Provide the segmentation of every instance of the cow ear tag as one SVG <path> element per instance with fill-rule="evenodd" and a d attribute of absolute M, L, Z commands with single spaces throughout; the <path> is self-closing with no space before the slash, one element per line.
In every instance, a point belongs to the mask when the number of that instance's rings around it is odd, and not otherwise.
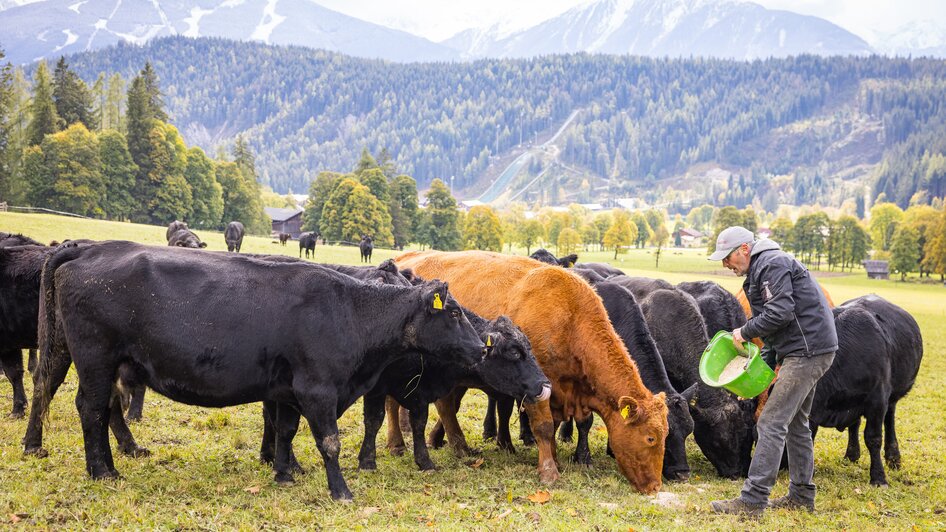
<path fill-rule="evenodd" d="M 435 293 L 434 296 L 433 304 L 432 305 L 434 309 L 438 310 L 442 310 L 443 308 L 443 303 L 440 297 L 440 293 Z"/>
<path fill-rule="evenodd" d="M 491 336 L 489 335 L 487 335 L 487 340 L 485 345 L 488 347 L 492 347 L 492 343 Z"/>
<path fill-rule="evenodd" d="M 623 419 L 627 420 L 630 414 L 630 405 L 626 405 L 621 409 L 620 413 Z"/>

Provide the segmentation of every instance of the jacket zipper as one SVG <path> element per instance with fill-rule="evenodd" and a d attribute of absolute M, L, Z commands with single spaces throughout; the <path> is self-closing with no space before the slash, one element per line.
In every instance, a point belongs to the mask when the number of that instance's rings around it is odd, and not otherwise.
<path fill-rule="evenodd" d="M 801 326 L 797 318 L 797 316 L 793 311 L 793 317 L 801 333 L 806 347 L 806 351 L 808 355 L 812 355 L 811 350 L 806 337 L 804 330 Z"/>

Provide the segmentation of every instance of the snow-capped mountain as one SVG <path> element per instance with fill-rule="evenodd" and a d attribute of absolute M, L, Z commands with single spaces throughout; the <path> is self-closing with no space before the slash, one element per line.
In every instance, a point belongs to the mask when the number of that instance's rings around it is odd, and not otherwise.
<path fill-rule="evenodd" d="M 946 58 L 946 26 L 927 19 L 914 21 L 904 25 L 892 32 L 886 33 L 879 33 L 869 39 L 874 48 L 887 55 L 911 56 L 929 56 Z"/>
<path fill-rule="evenodd" d="M 123 41 L 141 44 L 154 37 L 178 34 L 197 37 L 213 36 L 239 40 L 255 40 L 273 44 L 297 45 L 332 50 L 355 56 L 402 61 L 450 60 L 457 55 L 453 50 L 414 35 L 373 24 L 327 9 L 309 0 L 114 0 L 46 0 L 0 10 L 0 44 L 11 62 L 22 63 L 45 57 L 96 49 Z M 8 2 L 22 2 L 22 0 L 0 0 Z"/>
<path fill-rule="evenodd" d="M 466 57 L 527 57 L 550 53 L 591 52 L 675 57 L 702 56 L 742 59 L 777 57 L 807 53 L 823 55 L 866 55 L 874 52 L 863 39 L 823 19 L 784 11 L 767 9 L 755 3 L 733 0 L 597 0 L 571 9 L 563 14 L 533 27 L 488 43 L 489 32 L 466 32 L 442 43 L 457 50 Z"/>

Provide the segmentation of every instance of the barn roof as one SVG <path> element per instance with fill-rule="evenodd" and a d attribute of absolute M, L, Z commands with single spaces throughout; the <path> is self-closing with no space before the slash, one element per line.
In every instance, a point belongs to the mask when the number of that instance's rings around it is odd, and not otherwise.
<path fill-rule="evenodd" d="M 279 208 L 265 207 L 264 210 L 268 217 L 275 222 L 281 222 L 286 221 L 300 215 L 304 210 L 300 208 L 293 209 L 289 208 Z"/>
<path fill-rule="evenodd" d="M 864 260 L 863 264 L 865 268 L 868 273 L 889 273 L 889 266 L 888 261 L 884 260 Z"/>

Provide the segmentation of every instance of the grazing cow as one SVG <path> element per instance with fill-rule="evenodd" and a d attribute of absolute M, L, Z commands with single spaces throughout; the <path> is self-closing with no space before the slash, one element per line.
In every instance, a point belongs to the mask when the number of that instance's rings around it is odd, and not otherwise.
<path fill-rule="evenodd" d="M 287 241 L 291 240 L 291 235 L 288 233 L 281 232 L 278 236 L 280 244 L 285 247 Z"/>
<path fill-rule="evenodd" d="M 370 263 L 373 249 L 372 238 L 370 235 L 362 235 L 362 239 L 359 245 L 361 256 L 361 261 L 363 262 Z"/>
<path fill-rule="evenodd" d="M 552 253 L 543 248 L 541 248 L 530 255 L 530 258 L 549 264 L 558 265 L 567 268 L 575 266 L 578 259 L 578 254 L 571 254 L 565 257 L 559 258 L 555 257 Z"/>
<path fill-rule="evenodd" d="M 888 485 L 880 452 L 882 443 L 887 465 L 894 469 L 900 468 L 900 451 L 895 429 L 895 415 L 897 402 L 909 392 L 915 381 L 923 356 L 922 336 L 916 321 L 903 309 L 875 295 L 868 295 L 848 301 L 833 310 L 839 342 L 839 347 L 832 365 L 818 383 L 811 411 L 813 439 L 819 427 L 830 427 L 850 432 L 845 458 L 856 462 L 860 455 L 858 433 L 861 417 L 866 418 L 864 440 L 870 455 L 870 484 L 875 485 Z"/>
<path fill-rule="evenodd" d="M 548 400 L 551 393 L 550 383 L 540 369 L 533 355 L 527 337 L 504 315 L 490 322 L 469 311 L 467 315 L 487 346 L 487 356 L 472 369 L 453 363 L 446 363 L 429 360 L 415 354 L 385 370 L 374 389 L 365 396 L 364 403 L 365 434 L 359 458 L 359 468 L 364 469 L 375 469 L 376 435 L 385 416 L 385 397 L 389 395 L 409 411 L 415 462 L 422 471 L 436 468 L 430 459 L 424 437 L 430 403 L 448 394 L 457 386 L 482 388 L 494 393 L 507 394 L 522 398 L 528 403 Z M 399 426 L 396 407 L 391 409 L 388 425 L 388 447 L 403 447 L 403 441 Z"/>
<path fill-rule="evenodd" d="M 612 327 L 600 299 L 589 285 L 564 269 L 543 264 L 532 259 L 482 251 L 452 252 L 406 252 L 395 259 L 400 267 L 408 267 L 423 277 L 449 280 L 456 296 L 469 308 L 486 318 L 508 315 L 527 336 L 543 371 L 553 384 L 551 401 L 526 406 L 538 443 L 541 481 L 551 482 L 559 478 L 554 447 L 555 425 L 565 419 L 577 416 L 584 418 L 594 411 L 605 420 L 620 471 L 636 489 L 645 493 L 654 493 L 661 487 L 661 468 L 667 431 L 667 409 L 664 394 L 653 395 L 644 385 L 623 343 Z"/>
<path fill-rule="evenodd" d="M 166 239 L 170 242 L 172 236 L 179 230 L 187 230 L 188 226 L 186 222 L 179 221 L 175 220 L 175 221 L 170 223 L 166 232 Z"/>
<path fill-rule="evenodd" d="M 301 259 L 304 249 L 305 253 L 305 258 L 309 259 L 310 251 L 314 259 L 314 252 L 318 235 L 316 232 L 302 232 L 299 237 L 299 256 Z"/>
<path fill-rule="evenodd" d="M 201 241 L 198 236 L 188 229 L 180 229 L 171 235 L 168 244 L 171 247 L 178 247 L 198 249 L 207 247 L 207 244 Z"/>
<path fill-rule="evenodd" d="M 746 316 L 739 302 L 733 294 L 713 281 L 697 281 L 695 282 L 682 282 L 676 285 L 676 288 L 689 294 L 696 300 L 705 324 L 708 336 L 713 337 L 719 330 L 731 331 L 744 325 L 747 321 Z"/>
<path fill-rule="evenodd" d="M 157 392 L 177 401 L 214 408 L 267 400 L 274 416 L 277 436 L 275 464 L 277 482 L 292 481 L 288 451 L 300 414 L 306 417 L 325 465 L 331 494 L 334 499 L 352 499 L 338 464 L 340 445 L 336 419 L 373 385 L 386 366 L 410 349 L 471 365 L 482 359 L 484 345 L 443 283 L 434 281 L 416 288 L 367 284 L 334 271 L 306 264 L 257 260 L 247 257 L 150 247 L 127 242 L 106 242 L 87 247 L 61 248 L 44 265 L 41 342 L 42 354 L 32 412 L 45 413 L 54 392 L 64 378 L 72 357 L 80 383 L 76 402 L 85 437 L 87 472 L 94 478 L 117 477 L 108 443 L 106 424 L 114 411 L 111 397 L 116 373 L 128 371 Z M 251 316 L 278 314 L 287 304 L 297 309 L 299 318 L 257 325 Z M 241 323 L 238 328 L 207 328 L 204 323 Z M 25 442 L 28 452 L 34 444 L 32 418 Z M 166 315 L 169 306 L 186 321 Z M 277 293 L 269 288 L 274 283 L 287 289 Z M 374 324 L 367 329 L 359 325 L 367 320 Z"/>
<path fill-rule="evenodd" d="M 228 252 L 235 252 L 239 253 L 242 245 L 243 238 L 245 234 L 245 229 L 242 223 L 238 221 L 231 221 L 227 226 L 224 234 Z"/>
<path fill-rule="evenodd" d="M 700 380 L 698 367 L 702 353 L 709 341 L 701 313 L 694 299 L 684 292 L 674 289 L 659 289 L 640 299 L 640 306 L 665 365 L 668 376 L 676 390 L 685 390 L 682 395 L 688 400 L 694 424 L 694 440 L 720 476 L 732 479 L 747 476 L 753 441 L 755 400 L 739 400 L 728 391 L 708 386 Z"/>

